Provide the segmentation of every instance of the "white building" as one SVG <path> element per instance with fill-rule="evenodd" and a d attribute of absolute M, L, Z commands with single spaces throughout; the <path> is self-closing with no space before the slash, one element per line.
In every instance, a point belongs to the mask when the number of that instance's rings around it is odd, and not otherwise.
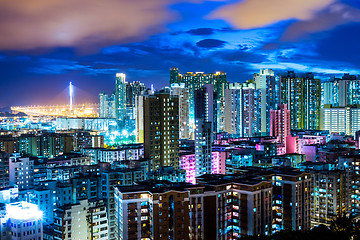
<path fill-rule="evenodd" d="M 82 149 L 82 154 L 83 154 L 91 158 L 91 161 L 94 163 L 103 162 L 107 162 L 112 163 L 115 161 L 134 160 L 138 160 L 143 157 L 144 153 L 144 149 L 143 145 L 139 144 L 130 144 L 128 145 L 123 145 L 118 148 L 119 149 L 96 148 L 86 148 Z"/>
<path fill-rule="evenodd" d="M 259 104 L 261 126 L 260 130 L 262 135 L 268 135 L 270 127 L 269 122 L 270 117 L 269 112 L 270 109 L 276 109 L 275 82 L 275 75 L 273 70 L 269 69 L 261 69 L 259 74 L 254 74 L 254 78 L 256 86 L 256 89 L 260 89 Z"/>
<path fill-rule="evenodd" d="M 175 84 L 171 84 L 170 93 L 171 95 L 180 97 L 179 98 L 179 138 L 182 139 L 190 139 L 191 137 L 190 127 L 189 104 L 189 89 L 185 87 L 185 83 L 181 83 L 179 84 L 173 83 Z"/>
<path fill-rule="evenodd" d="M 87 216 L 89 207 L 88 200 L 81 200 L 79 204 L 66 205 L 56 209 L 54 217 L 54 240 L 68 240 L 72 239 L 81 240 L 88 240 L 88 229 Z"/>
<path fill-rule="evenodd" d="M 116 126 L 117 124 L 115 119 L 105 118 L 57 118 L 56 121 L 56 130 L 64 130 L 79 129 L 86 130 L 103 131 L 107 131 L 112 126 Z"/>
<path fill-rule="evenodd" d="M 116 117 L 115 104 L 115 94 L 108 95 L 103 92 L 102 91 L 99 95 L 99 117 L 102 118 L 114 118 Z"/>
<path fill-rule="evenodd" d="M 9 178 L 10 186 L 18 186 L 19 189 L 27 188 L 30 187 L 33 183 L 33 179 L 34 165 L 34 161 L 29 159 L 30 158 L 22 158 L 21 159 L 20 154 L 12 154 L 10 158 L 9 165 Z"/>
<path fill-rule="evenodd" d="M 331 133 L 345 133 L 346 135 L 350 135 L 355 136 L 356 131 L 360 130 L 360 106 L 348 107 L 333 107 L 330 105 L 325 105 L 322 111 L 321 118 L 322 116 L 322 130 L 327 130 Z"/>
<path fill-rule="evenodd" d="M 6 204 L 6 212 L 2 211 L 0 214 L 0 230 L 1 228 L 0 236 L 2 240 L 19 240 L 17 239 L 26 240 L 43 240 L 43 226 L 42 213 L 39 209 L 37 205 L 31 203 L 25 202 L 15 202 L 17 203 Z"/>

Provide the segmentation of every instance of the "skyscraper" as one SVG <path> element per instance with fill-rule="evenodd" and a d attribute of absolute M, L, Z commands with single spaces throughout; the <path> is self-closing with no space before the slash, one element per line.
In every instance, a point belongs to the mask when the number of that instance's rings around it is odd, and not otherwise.
<path fill-rule="evenodd" d="M 170 84 L 174 84 L 172 83 L 179 84 L 181 80 L 181 78 L 182 77 L 179 73 L 179 69 L 175 67 L 174 67 L 170 69 Z"/>
<path fill-rule="evenodd" d="M 138 143 L 144 143 L 144 101 L 146 97 L 147 96 L 137 96 L 135 102 L 135 123 L 136 141 Z"/>
<path fill-rule="evenodd" d="M 212 126 L 212 132 L 216 134 L 216 101 L 214 98 L 214 94 L 215 96 L 213 85 L 209 84 L 205 84 L 202 88 L 195 91 L 194 96 L 195 117 L 195 121 L 197 119 L 203 119 L 203 121 L 207 122 L 211 122 Z"/>
<path fill-rule="evenodd" d="M 116 110 L 115 112 L 116 106 L 115 102 L 116 97 L 115 94 L 108 95 L 103 92 L 102 91 L 99 95 L 99 117 L 102 118 L 115 118 L 116 116 Z"/>
<path fill-rule="evenodd" d="M 146 89 L 145 85 L 142 83 L 138 81 L 133 81 L 132 83 L 128 82 L 126 84 L 126 125 L 130 128 L 134 128 L 135 124 L 135 115 L 136 117 L 135 111 L 136 97 L 141 95 Z"/>
<path fill-rule="evenodd" d="M 195 117 L 194 100 L 194 96 L 195 90 L 201 89 L 205 84 L 212 84 L 214 87 L 215 96 L 214 97 L 216 105 L 216 122 L 213 123 L 215 127 L 216 132 L 221 132 L 225 130 L 225 124 L 224 113 L 225 105 L 224 103 L 225 89 L 227 85 L 227 74 L 223 72 L 209 73 L 205 74 L 201 72 L 192 73 L 194 72 L 188 72 L 184 74 L 179 74 L 179 70 L 176 68 L 172 68 L 170 71 L 170 84 L 175 83 L 185 83 L 185 87 L 189 89 L 190 121 L 191 124 L 194 124 Z"/>
<path fill-rule="evenodd" d="M 216 103 L 214 100 L 214 92 L 213 85 L 209 84 L 205 84 L 201 89 L 195 90 L 194 98 L 195 112 L 195 177 L 205 174 L 211 174 L 212 152 L 212 145 L 216 127 L 215 128 L 216 120 L 214 112 L 216 108 Z"/>
<path fill-rule="evenodd" d="M 360 104 L 360 77 L 348 74 L 344 74 L 343 78 L 337 78 L 333 77 L 328 81 L 322 83 L 322 104 L 330 104 L 335 107 L 343 107 L 356 104 Z"/>
<path fill-rule="evenodd" d="M 127 104 L 126 97 L 126 87 L 127 83 L 125 79 L 125 74 L 123 73 L 117 73 L 116 76 L 116 87 L 115 92 L 116 100 L 115 98 L 116 115 L 117 121 L 118 119 L 121 123 L 122 122 L 125 120 L 126 114 L 126 108 Z"/>
<path fill-rule="evenodd" d="M 255 84 L 249 81 L 245 83 L 229 83 L 228 87 L 225 91 L 225 130 L 229 133 L 239 137 L 251 137 L 255 136 L 260 135 L 261 124 L 260 119 L 260 113 L 259 108 L 260 102 L 259 100 L 260 90 L 256 88 Z"/>
<path fill-rule="evenodd" d="M 207 121 L 203 118 L 195 118 L 195 125 L 196 126 L 195 133 L 195 178 L 204 174 L 211 174 L 212 172 L 211 163 L 212 165 L 212 144 L 213 140 L 212 123 Z"/>
<path fill-rule="evenodd" d="M 150 159 L 152 164 L 152 169 L 155 170 L 162 166 L 172 166 L 178 169 L 179 163 L 179 98 L 176 96 L 171 96 L 169 92 L 163 91 L 165 92 L 159 92 L 145 97 L 143 104 L 144 132 L 144 157 Z"/>
<path fill-rule="evenodd" d="M 281 98 L 280 102 L 287 105 L 291 112 L 291 129 L 304 129 L 315 130 L 320 128 L 320 116 L 321 94 L 321 83 L 320 79 L 314 79 L 314 75 L 312 73 L 300 74 L 296 74 L 292 71 L 290 71 L 280 75 Z"/>
<path fill-rule="evenodd" d="M 260 73 L 254 74 L 254 79 L 256 87 L 259 91 L 259 110 L 260 116 L 259 118 L 261 122 L 260 125 L 260 131 L 261 135 L 268 136 L 270 129 L 270 109 L 277 109 L 278 99 L 279 94 L 278 91 L 278 84 L 276 84 L 276 78 L 273 71 L 270 69 L 260 69 Z"/>
<path fill-rule="evenodd" d="M 186 88 L 184 83 L 179 84 L 175 83 L 173 83 L 172 85 L 171 83 L 170 94 L 173 96 L 178 96 L 179 100 L 179 130 L 180 136 L 179 134 L 180 139 L 189 139 L 191 138 L 190 129 L 189 106 L 189 90 Z"/>

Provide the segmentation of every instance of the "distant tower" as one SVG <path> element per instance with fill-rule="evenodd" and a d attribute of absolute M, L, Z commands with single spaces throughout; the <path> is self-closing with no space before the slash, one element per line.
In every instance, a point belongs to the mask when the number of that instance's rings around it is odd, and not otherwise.
<path fill-rule="evenodd" d="M 72 82 L 70 82 L 69 87 L 69 96 L 70 100 L 69 98 L 70 104 L 69 103 L 70 106 L 70 111 L 72 111 L 73 99 L 73 87 Z"/>
<path fill-rule="evenodd" d="M 127 83 L 125 79 L 126 75 L 123 73 L 117 73 L 116 76 L 116 89 L 115 93 L 116 97 L 115 101 L 116 115 L 117 120 L 120 120 L 122 123 L 123 124 L 124 119 L 125 121 L 126 113 L 126 87 Z"/>

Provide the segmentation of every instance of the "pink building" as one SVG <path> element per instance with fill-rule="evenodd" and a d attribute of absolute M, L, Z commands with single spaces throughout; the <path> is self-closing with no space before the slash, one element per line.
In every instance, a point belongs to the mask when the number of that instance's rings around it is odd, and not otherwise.
<path fill-rule="evenodd" d="M 195 160 L 195 154 L 194 154 L 188 153 L 190 154 L 185 154 L 181 156 L 180 157 L 180 169 L 182 169 L 186 171 L 186 182 L 188 182 L 194 184 L 196 183 Z M 226 160 L 227 152 L 222 152 L 216 151 L 218 152 L 212 152 L 212 156 L 211 171 L 212 174 L 225 174 L 226 172 L 226 164 L 225 166 Z"/>
<path fill-rule="evenodd" d="M 185 155 L 181 155 L 179 159 L 180 159 L 180 169 L 182 169 L 186 171 L 186 182 L 188 182 L 194 184 L 196 183 L 195 172 L 195 154 L 187 154 Z"/>
<path fill-rule="evenodd" d="M 277 137 L 279 138 L 279 142 L 282 143 L 286 143 L 286 137 L 290 135 L 290 110 L 287 109 L 287 104 L 279 104 L 279 106 L 278 110 L 270 110 L 270 136 Z"/>
<path fill-rule="evenodd" d="M 226 164 L 227 152 L 222 152 L 216 151 L 218 152 L 212 152 L 212 174 L 225 174 L 226 172 Z"/>
<path fill-rule="evenodd" d="M 296 153 L 300 153 L 299 136 L 294 136 L 288 135 L 286 138 L 286 152 L 287 154 Z"/>

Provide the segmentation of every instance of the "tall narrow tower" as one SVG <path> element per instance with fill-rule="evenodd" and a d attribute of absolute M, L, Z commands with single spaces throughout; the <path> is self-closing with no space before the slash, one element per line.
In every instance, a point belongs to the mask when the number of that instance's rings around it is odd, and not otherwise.
<path fill-rule="evenodd" d="M 72 82 L 70 82 L 69 87 L 69 101 L 70 111 L 72 111 L 73 103 L 73 87 Z"/>

